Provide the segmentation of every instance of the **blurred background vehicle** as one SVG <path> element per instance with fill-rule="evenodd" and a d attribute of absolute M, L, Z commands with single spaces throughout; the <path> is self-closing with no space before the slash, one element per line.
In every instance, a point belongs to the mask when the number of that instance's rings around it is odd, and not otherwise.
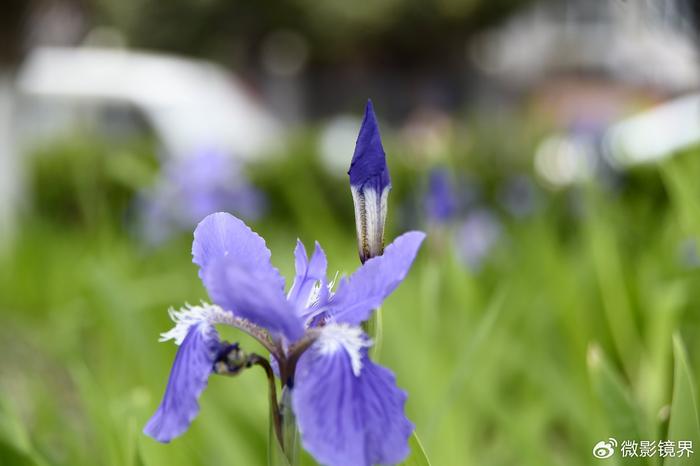
<path fill-rule="evenodd" d="M 280 136 L 278 124 L 270 112 L 256 101 L 250 91 L 230 73 L 213 64 L 160 55 L 131 52 L 123 49 L 82 47 L 72 48 L 41 47 L 33 50 L 19 70 L 17 84 L 20 94 L 39 108 L 34 108 L 20 121 L 25 127 L 18 128 L 19 134 L 28 133 L 30 139 L 52 136 L 36 134 L 44 127 L 63 132 L 80 116 L 71 116 L 75 112 L 111 126 L 96 128 L 103 132 L 115 132 L 133 120 L 143 119 L 155 134 L 164 151 L 174 157 L 181 157 L 202 147 L 239 154 L 239 157 L 251 157 Z M 62 101 L 68 108 L 50 109 L 51 102 L 57 108 Z"/>
<path fill-rule="evenodd" d="M 376 0 L 367 2 L 283 0 L 270 3 L 241 0 L 5 0 L 0 18 L 0 351 L 0 464 L 120 465 L 265 464 L 267 402 L 257 374 L 246 374 L 233 384 L 213 379 L 200 416 L 188 435 L 164 447 L 143 436 L 140 429 L 158 402 L 175 348 L 157 344 L 158 333 L 169 329 L 168 306 L 208 299 L 189 260 L 191 233 L 198 220 L 211 211 L 228 210 L 250 222 L 268 240 L 275 264 L 288 273 L 292 262 L 285 254 L 298 236 L 308 245 L 319 239 L 341 275 L 356 268 L 353 209 L 346 175 L 365 102 L 371 97 L 379 118 L 392 178 L 387 238 L 416 227 L 428 231 L 428 242 L 406 284 L 386 302 L 382 358 L 409 394 L 407 409 L 434 464 L 591 464 L 591 449 L 599 440 L 656 440 L 680 434 L 681 412 L 696 413 L 697 384 L 686 397 L 678 395 L 680 376 L 700 372 L 700 187 L 700 3 L 692 0 Z M 671 440 L 700 440 L 700 430 Z"/>

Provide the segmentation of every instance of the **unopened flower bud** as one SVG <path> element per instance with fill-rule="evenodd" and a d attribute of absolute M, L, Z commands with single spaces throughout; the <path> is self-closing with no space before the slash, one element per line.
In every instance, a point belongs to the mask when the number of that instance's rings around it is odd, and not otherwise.
<path fill-rule="evenodd" d="M 350 182 L 354 205 L 360 259 L 363 263 L 370 258 L 381 255 L 384 247 L 384 229 L 387 211 L 388 194 L 391 188 L 391 182 L 379 130 L 371 101 L 368 101 L 358 137 L 349 172 Z"/>

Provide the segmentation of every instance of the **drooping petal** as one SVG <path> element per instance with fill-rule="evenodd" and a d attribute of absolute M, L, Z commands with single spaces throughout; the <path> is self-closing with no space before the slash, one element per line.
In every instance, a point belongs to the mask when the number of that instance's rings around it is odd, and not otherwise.
<path fill-rule="evenodd" d="M 340 282 L 337 292 L 330 300 L 325 310 L 326 314 L 337 322 L 343 322 L 355 325 L 367 320 L 373 310 L 380 306 L 384 300 L 405 278 L 425 236 L 424 232 L 412 231 L 402 235 L 387 247 L 383 255 L 371 259 L 366 262 L 354 273 Z"/>
<path fill-rule="evenodd" d="M 192 248 L 193 262 L 200 266 L 199 277 L 204 278 L 205 270 L 210 264 L 225 257 L 244 270 L 259 275 L 264 276 L 266 281 L 283 291 L 284 287 L 284 279 L 272 265 L 270 260 L 271 252 L 266 246 L 264 239 L 250 229 L 243 221 L 228 213 L 219 212 L 208 216 L 199 223 L 194 233 L 194 239 Z"/>
<path fill-rule="evenodd" d="M 303 446 L 322 464 L 330 466 L 368 466 L 376 464 L 394 464 L 403 460 L 409 452 L 408 439 L 415 427 L 404 415 L 406 393 L 397 387 L 394 375 L 388 370 L 372 362 L 367 355 L 368 340 L 359 327 L 331 324 L 323 328 L 321 336 L 301 357 L 298 363 L 292 395 L 294 409 L 300 430 Z"/>
<path fill-rule="evenodd" d="M 219 259 L 208 264 L 204 271 L 203 281 L 213 302 L 236 315 L 270 331 L 274 334 L 282 334 L 291 342 L 295 341 L 304 333 L 303 325 L 294 308 L 286 299 L 283 290 L 279 288 L 277 280 L 272 276 L 264 271 L 246 268 L 242 267 L 235 258 L 228 256 Z"/>
<path fill-rule="evenodd" d="M 155 413 L 144 428 L 144 433 L 158 441 L 166 443 L 183 433 L 189 426 L 200 410 L 198 399 L 208 382 L 208 378 L 212 371 L 213 364 L 222 345 L 214 327 L 205 321 L 190 327 L 176 354 L 164 395 L 160 405 Z"/>
<path fill-rule="evenodd" d="M 310 304 L 309 300 L 317 282 L 325 277 L 327 266 L 327 261 L 325 253 L 318 242 L 316 242 L 314 252 L 310 260 L 307 259 L 307 254 L 304 245 L 299 239 L 295 251 L 295 262 L 296 276 L 293 284 L 288 294 L 288 300 L 295 305 L 298 310 L 303 312 Z"/>
<path fill-rule="evenodd" d="M 379 130 L 371 101 L 368 101 L 358 137 L 350 168 L 348 172 L 349 176 L 354 206 L 360 260 L 364 262 L 368 259 L 382 254 L 384 243 L 384 225 L 386 220 L 388 196 L 391 186 L 391 182 Z"/>

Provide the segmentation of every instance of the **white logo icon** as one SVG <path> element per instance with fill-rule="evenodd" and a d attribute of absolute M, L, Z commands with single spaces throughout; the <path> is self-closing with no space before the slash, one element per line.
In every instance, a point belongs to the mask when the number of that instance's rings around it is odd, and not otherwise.
<path fill-rule="evenodd" d="M 610 458 L 615 452 L 615 448 L 618 444 L 617 440 L 613 438 L 609 438 L 608 441 L 600 441 L 594 445 L 592 453 L 595 458 L 603 459 Z"/>

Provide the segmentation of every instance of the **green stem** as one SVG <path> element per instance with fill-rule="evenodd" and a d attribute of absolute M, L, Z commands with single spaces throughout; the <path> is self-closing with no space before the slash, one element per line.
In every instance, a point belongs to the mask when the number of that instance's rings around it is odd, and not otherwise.
<path fill-rule="evenodd" d="M 291 394 L 289 388 L 285 386 L 282 390 L 282 396 L 279 405 L 275 404 L 271 409 L 268 454 L 268 466 L 297 466 L 299 463 L 299 436 L 296 424 L 296 420 L 291 405 Z M 275 411 L 280 414 L 279 435 L 275 421 Z"/>
<path fill-rule="evenodd" d="M 284 441 L 285 453 L 291 466 L 299 464 L 299 435 L 296 422 L 296 418 L 292 408 L 291 393 L 289 387 L 285 386 L 282 390 L 280 406 L 280 412 L 282 420 L 282 434 Z"/>
<path fill-rule="evenodd" d="M 274 427 L 274 431 L 277 439 L 283 445 L 281 413 L 277 404 L 277 397 L 274 373 L 267 359 L 254 354 L 250 358 L 250 363 L 254 365 L 258 365 L 265 370 L 268 381 L 268 391 L 271 414 L 271 428 Z"/>
<path fill-rule="evenodd" d="M 373 313 L 369 319 L 363 323 L 363 328 L 367 334 L 373 341 L 373 345 L 370 349 L 370 356 L 376 361 L 379 359 L 382 345 L 382 336 L 383 332 L 381 307 L 378 307 Z"/>

